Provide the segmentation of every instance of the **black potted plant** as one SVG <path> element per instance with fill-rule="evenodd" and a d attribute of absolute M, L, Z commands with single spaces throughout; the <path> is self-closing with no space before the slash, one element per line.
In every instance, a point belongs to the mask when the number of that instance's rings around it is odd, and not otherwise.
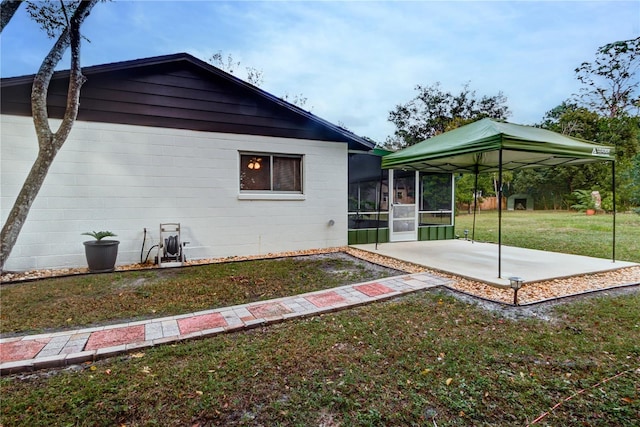
<path fill-rule="evenodd" d="M 90 272 L 109 272 L 114 270 L 117 256 L 119 241 L 115 240 L 102 240 L 106 237 L 115 237 L 116 235 L 109 231 L 102 231 L 94 232 L 86 232 L 81 234 L 94 237 L 95 240 L 83 242 L 87 261 Z"/>

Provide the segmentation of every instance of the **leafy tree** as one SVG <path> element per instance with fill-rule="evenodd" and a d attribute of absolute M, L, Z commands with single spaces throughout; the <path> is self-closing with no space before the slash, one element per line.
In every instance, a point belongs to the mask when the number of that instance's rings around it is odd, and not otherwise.
<path fill-rule="evenodd" d="M 3 227 L 0 239 L 0 271 L 2 271 L 28 215 L 30 209 L 58 152 L 68 137 L 78 113 L 80 90 L 86 79 L 82 74 L 80 64 L 80 52 L 81 40 L 80 27 L 98 0 L 85 0 L 77 2 L 44 3 L 27 3 L 27 10 L 33 19 L 40 23 L 43 29 L 56 40 L 53 46 L 44 59 L 34 79 L 31 98 L 33 120 L 36 131 L 39 148 L 37 157 L 18 195 Z M 66 110 L 58 130 L 54 132 L 50 127 L 47 109 L 47 92 L 54 70 L 69 47 L 71 49 L 70 72 Z M 17 5 L 5 0 L 2 4 L 2 30 L 8 24 L 21 3 Z M 5 6 L 13 10 L 5 16 Z"/>
<path fill-rule="evenodd" d="M 611 145 L 616 147 L 616 157 L 619 164 L 624 165 L 629 163 L 640 151 L 640 116 L 630 116 L 625 114 L 617 117 L 602 117 L 598 122 L 598 134 L 595 140 L 604 144 Z"/>
<path fill-rule="evenodd" d="M 636 179 L 633 171 L 639 168 L 640 118 L 627 116 L 610 118 L 598 115 L 597 113 L 576 105 L 565 108 L 569 104 L 564 104 L 549 112 L 554 113 L 561 112 L 556 120 L 549 120 L 549 114 L 545 118 L 543 127 L 583 139 L 616 147 L 616 167 L 617 205 L 622 208 L 635 204 L 640 196 L 640 183 Z M 562 166 L 554 168 L 518 171 L 515 175 L 514 182 L 515 191 L 532 194 L 539 208 L 568 208 L 573 202 L 572 192 L 579 189 L 597 190 L 603 193 L 611 190 L 611 166 L 608 161 L 577 166 Z"/>
<path fill-rule="evenodd" d="M 564 134 L 616 147 L 617 195 L 617 205 L 623 208 L 640 201 L 640 190 L 636 171 L 640 169 L 638 154 L 640 150 L 640 118 L 638 114 L 640 81 L 637 76 L 640 69 L 640 38 L 611 43 L 597 49 L 594 62 L 584 62 L 575 70 L 577 79 L 583 84 L 579 95 L 550 110 L 543 119 L 542 127 Z M 555 208 L 560 206 L 567 208 L 574 202 L 571 193 L 577 189 L 597 190 L 604 194 L 611 188 L 611 165 L 603 162 L 571 167 L 522 171 L 517 173 L 514 180 L 515 191 L 533 194 L 537 205 L 547 208 L 551 205 Z"/>
<path fill-rule="evenodd" d="M 390 149 L 398 149 L 413 145 L 437 135 L 486 117 L 498 119 L 504 119 L 511 115 L 506 104 L 506 98 L 500 91 L 497 95 L 478 98 L 475 91 L 470 89 L 469 83 L 465 83 L 458 95 L 441 89 L 441 84 L 438 82 L 429 86 L 417 85 L 415 89 L 418 93 L 415 98 L 404 104 L 397 105 L 389 114 L 388 120 L 396 126 L 393 136 L 388 138 L 383 147 Z M 459 209 L 462 205 L 471 206 L 474 195 L 475 175 L 465 175 L 456 178 L 456 203 Z M 481 174 L 478 178 L 478 191 L 485 195 L 495 194 L 495 180 L 492 174 Z"/>
<path fill-rule="evenodd" d="M 501 91 L 496 95 L 478 98 L 475 91 L 470 89 L 469 83 L 465 84 L 460 92 L 456 94 L 443 90 L 438 82 L 429 86 L 417 85 L 415 89 L 419 93 L 407 103 L 398 105 L 389 114 L 388 120 L 396 126 L 393 136 L 388 138 L 385 145 L 391 148 L 403 148 L 427 139 L 444 132 L 486 117 L 498 119 L 504 119 L 511 115 L 506 104 L 506 98 Z"/>
<path fill-rule="evenodd" d="M 457 209 L 461 210 L 463 206 L 467 206 L 468 213 L 471 213 L 474 196 L 474 188 L 476 183 L 475 174 L 465 174 L 457 177 L 455 181 L 456 189 L 455 193 Z M 497 197 L 498 193 L 498 172 L 496 172 L 478 174 L 477 187 L 478 194 L 482 194 L 482 198 L 491 197 Z M 508 197 L 511 193 L 512 183 L 514 175 L 512 171 L 503 171 L 503 197 Z M 479 204 L 483 201 L 479 198 L 478 202 Z"/>
<path fill-rule="evenodd" d="M 638 132 L 638 118 L 626 116 L 615 118 L 606 117 L 569 101 L 565 101 L 547 113 L 541 126 L 557 132 L 599 143 L 616 146 L 618 177 L 618 206 L 625 206 L 629 204 L 633 187 L 630 174 L 626 172 L 637 150 Z M 576 166 L 562 166 L 554 168 L 519 171 L 515 174 L 514 183 L 515 191 L 531 194 L 539 208 L 567 208 L 575 202 L 570 194 L 579 189 L 597 190 L 603 193 L 611 188 L 611 165 L 607 161 Z"/>
<path fill-rule="evenodd" d="M 640 189 L 635 173 L 639 168 L 640 134 L 640 37 L 633 39 L 610 43 L 599 48 L 596 52 L 596 59 L 592 62 L 584 62 L 575 70 L 577 79 L 584 85 L 579 98 L 583 105 L 597 112 L 600 116 L 597 122 L 597 132 L 591 140 L 605 144 L 615 146 L 617 163 L 617 204 L 623 207 L 638 203 Z M 610 174 L 606 174 L 606 189 L 611 187 Z"/>
<path fill-rule="evenodd" d="M 590 110 L 584 107 L 580 107 L 577 103 L 567 100 L 558 106 L 547 112 L 544 117 L 541 127 L 566 135 L 592 141 L 596 138 L 597 132 L 597 123 L 600 117 L 597 113 Z"/>
<path fill-rule="evenodd" d="M 282 97 L 283 100 L 302 108 L 305 107 L 307 102 L 308 98 L 303 95 L 302 93 L 293 95 L 288 94 L 290 93 L 285 93 Z"/>
<path fill-rule="evenodd" d="M 636 77 L 640 67 L 640 36 L 638 38 L 610 43 L 597 49 L 595 61 L 591 62 L 584 62 L 575 70 L 577 79 L 584 85 L 580 92 L 580 99 L 590 108 L 607 117 L 619 117 L 625 114 L 637 114 L 640 107 L 640 80 Z"/>
<path fill-rule="evenodd" d="M 629 198 L 629 204 L 632 206 L 640 206 L 640 153 L 630 162 L 630 167 L 624 170 L 620 174 L 620 179 L 623 183 L 617 188 L 625 194 L 628 194 Z"/>
<path fill-rule="evenodd" d="M 471 174 L 465 174 L 463 175 L 458 175 L 455 180 L 455 186 L 456 209 L 459 211 L 466 207 L 468 213 L 472 212 L 473 207 L 475 184 L 475 175 Z M 477 191 L 485 197 L 492 192 L 491 174 L 479 174 Z M 482 203 L 482 198 L 478 197 L 478 203 Z"/>
<path fill-rule="evenodd" d="M 241 62 L 234 59 L 232 54 L 228 54 L 225 56 L 222 51 L 219 51 L 209 59 L 210 63 L 220 69 L 230 74 L 237 76 L 238 69 L 240 68 Z M 264 82 L 264 75 L 263 71 L 252 67 L 245 67 L 245 77 L 243 80 L 255 86 L 260 87 Z M 308 98 L 301 94 L 293 95 L 289 95 L 288 93 L 281 97 L 284 100 L 300 107 L 305 107 Z"/>
<path fill-rule="evenodd" d="M 568 197 L 575 188 L 588 188 L 584 185 L 576 184 L 576 181 L 584 182 L 582 178 L 573 180 L 574 174 L 580 170 L 580 167 L 562 167 L 550 168 L 530 169 L 514 172 L 513 188 L 515 193 L 523 193 L 531 195 L 534 201 L 534 205 L 536 209 L 566 209 L 572 204 L 572 200 Z"/>
<path fill-rule="evenodd" d="M 231 54 L 227 54 L 226 59 L 221 50 L 219 51 L 210 58 L 209 62 L 218 68 L 232 75 L 236 75 L 237 70 L 240 66 L 241 62 L 235 60 Z M 253 85 L 258 87 L 264 83 L 264 75 L 263 71 L 252 67 L 245 67 L 246 77 L 244 80 Z"/>
<path fill-rule="evenodd" d="M 526 193 L 532 194 L 545 208 L 567 207 L 569 203 L 564 196 L 570 194 L 577 189 L 586 188 L 591 188 L 595 182 L 607 181 L 606 176 L 610 175 L 608 165 L 598 163 L 580 166 L 560 167 L 545 170 L 529 171 L 520 175 L 516 181 L 516 185 L 519 191 L 524 191 L 519 186 L 524 178 L 538 174 L 538 179 L 534 180 L 538 184 L 537 191 L 528 186 Z M 600 116 L 596 113 L 569 101 L 565 101 L 559 106 L 554 108 L 545 115 L 542 127 L 566 135 L 584 139 L 590 141 L 595 141 L 598 137 L 598 129 Z"/>

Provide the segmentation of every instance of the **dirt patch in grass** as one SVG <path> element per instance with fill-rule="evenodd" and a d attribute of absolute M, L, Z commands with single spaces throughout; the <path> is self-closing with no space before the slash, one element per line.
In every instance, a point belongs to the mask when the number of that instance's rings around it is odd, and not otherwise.
<path fill-rule="evenodd" d="M 3 397 L 0 425 L 182 425 L 203 426 L 294 425 L 349 426 L 398 425 L 526 425 L 547 412 L 542 425 L 608 425 L 635 426 L 640 415 L 637 384 L 640 379 L 640 293 L 634 288 L 611 290 L 518 308 L 482 299 L 452 289 L 438 288 L 380 303 L 216 337 L 162 346 L 93 363 L 0 379 Z M 40 311 L 53 304 L 60 308 L 69 302 L 56 293 L 66 286 L 85 291 L 112 311 L 121 294 L 134 299 L 139 306 L 157 307 L 156 293 L 170 293 L 165 305 L 206 301 L 214 292 L 220 301 L 249 300 L 368 280 L 404 272 L 426 271 L 423 267 L 382 259 L 363 260 L 344 253 L 337 253 L 167 270 L 157 270 L 74 277 L 80 283 L 67 283 L 70 277 L 3 287 L 2 316 L 5 316 L 5 291 L 42 285 Z"/>
<path fill-rule="evenodd" d="M 441 288 L 442 292 L 470 305 L 477 307 L 502 317 L 515 320 L 522 319 L 538 319 L 546 321 L 555 321 L 555 310 L 560 306 L 596 298 L 602 298 L 626 296 L 640 293 L 640 284 L 637 285 L 606 289 L 594 292 L 576 294 L 540 302 L 516 306 L 512 304 L 508 304 L 479 297 L 475 295 L 464 292 L 460 292 L 453 288 Z"/>
<path fill-rule="evenodd" d="M 149 269 L 102 274 L 76 275 L 3 285 L 0 305 L 1 331 L 2 337 L 124 322 L 186 313 L 294 295 L 402 274 L 399 270 L 367 262 L 343 252 L 270 259 L 220 263 L 168 269 Z"/>
<path fill-rule="evenodd" d="M 309 425 L 342 426 L 425 425 L 467 426 L 527 425 L 543 414 L 549 413 L 539 425 L 599 425 L 635 426 L 640 413 L 637 384 L 640 379 L 639 294 L 588 298 L 555 307 L 551 313 L 554 323 L 534 318 L 512 319 L 453 298 L 449 291 L 435 289 L 376 304 L 198 341 L 179 343 L 85 365 L 68 370 L 2 378 L 3 403 L 0 425 L 187 425 L 208 426 Z"/>
<path fill-rule="evenodd" d="M 287 296 L 408 273 L 426 272 L 453 280 L 448 287 L 470 295 L 469 299 L 479 301 L 487 299 L 504 304 L 513 303 L 513 291 L 459 277 L 430 270 L 425 267 L 350 248 L 340 250 L 312 251 L 274 255 L 270 259 L 210 260 L 209 264 L 194 265 L 184 268 L 127 270 L 106 274 L 74 274 L 70 276 L 4 284 L 2 288 L 0 333 L 3 337 L 57 330 L 116 323 L 185 313 Z M 618 285 L 627 285 L 640 282 L 640 267 L 631 267 L 614 271 L 528 284 L 519 291 L 519 304 L 527 304 L 597 290 L 608 290 Z M 31 277 L 32 273 L 22 277 Z"/>

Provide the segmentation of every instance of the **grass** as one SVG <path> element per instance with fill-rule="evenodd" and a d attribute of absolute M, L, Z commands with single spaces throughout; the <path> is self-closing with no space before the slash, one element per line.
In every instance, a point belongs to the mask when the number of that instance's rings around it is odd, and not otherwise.
<path fill-rule="evenodd" d="M 558 308 L 552 322 L 536 319 L 511 320 L 459 301 L 436 290 L 346 311 L 198 341 L 190 341 L 85 365 L 77 369 L 0 379 L 3 397 L 0 424 L 8 426 L 39 426 L 62 425 L 85 426 L 151 426 L 155 425 L 226 426 L 361 426 L 420 425 L 463 426 L 526 425 L 558 403 L 563 402 L 537 425 L 588 426 L 635 426 L 640 416 L 640 294 L 591 298 Z"/>
<path fill-rule="evenodd" d="M 502 217 L 502 244 L 526 248 L 589 256 L 608 259 L 612 258 L 612 216 L 605 214 L 590 216 L 580 213 L 564 211 L 505 211 Z M 616 259 L 640 263 L 640 215 L 633 213 L 625 213 L 616 215 Z M 478 212 L 476 219 L 475 240 L 498 243 L 498 215 L 496 211 Z M 464 214 L 456 216 L 455 234 L 462 236 L 465 229 L 469 230 L 470 239 L 473 223 L 473 215 Z"/>
<path fill-rule="evenodd" d="M 120 321 L 172 315 L 269 299 L 371 280 L 380 277 L 381 273 L 366 269 L 362 264 L 345 257 L 305 258 L 296 258 L 239 262 L 198 266 L 180 269 L 149 270 L 56 278 L 1 287 L 0 332 L 5 333 L 36 333 L 46 330 L 77 327 Z"/>
<path fill-rule="evenodd" d="M 640 416 L 640 292 L 619 296 L 605 294 L 556 307 L 550 314 L 552 321 L 535 318 L 510 319 L 454 299 L 448 292 L 436 290 L 354 309 L 201 340 L 158 347 L 65 370 L 54 370 L 0 379 L 0 426 L 151 426 L 155 425 L 226 426 L 368 426 L 411 425 L 466 426 L 526 425 L 548 412 L 536 425 L 589 426 L 635 426 Z M 257 300 L 369 280 L 371 273 L 345 260 L 321 261 L 287 259 L 210 265 L 177 270 L 133 272 L 54 279 L 3 287 L 0 301 L 3 332 L 34 330 L 169 314 Z M 564 213 L 504 213 L 504 243 L 608 258 L 609 217 Z M 640 262 L 637 235 L 640 216 L 619 215 L 619 258 Z M 496 240 L 496 215 L 484 212 L 478 216 L 477 240 Z M 457 217 L 458 233 L 469 227 L 471 217 Z"/>
<path fill-rule="evenodd" d="M 179 314 L 308 292 L 378 278 L 358 264 L 348 260 L 329 258 L 319 260 L 308 258 L 254 261 L 216 264 L 179 269 L 152 270 L 48 279 L 34 282 L 0 287 L 0 334 L 35 333 L 51 330 Z M 587 216 L 583 214 L 558 211 L 536 211 L 532 212 L 503 212 L 503 244 L 606 258 L 611 257 L 611 215 Z M 617 259 L 640 262 L 640 214 L 619 214 L 617 220 Z M 480 212 L 476 219 L 476 240 L 497 242 L 497 212 Z M 464 229 L 472 229 L 472 215 L 458 215 L 456 219 L 456 234 L 462 236 Z"/>

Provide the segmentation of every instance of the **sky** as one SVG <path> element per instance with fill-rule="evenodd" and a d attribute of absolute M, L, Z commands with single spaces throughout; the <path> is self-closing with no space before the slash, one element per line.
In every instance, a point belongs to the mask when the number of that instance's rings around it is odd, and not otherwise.
<path fill-rule="evenodd" d="M 245 67 L 261 70 L 264 78 L 261 88 L 279 97 L 301 95 L 307 99 L 304 108 L 335 124 L 343 125 L 355 133 L 383 143 L 395 128 L 388 120 L 389 111 L 415 97 L 417 85 L 429 85 L 439 82 L 444 90 L 458 93 L 466 83 L 478 96 L 504 94 L 512 114 L 507 121 L 523 124 L 538 124 L 547 112 L 580 90 L 574 71 L 582 62 L 594 60 L 597 48 L 611 42 L 631 39 L 640 36 L 640 1 L 489 1 L 122 1 L 98 3 L 83 25 L 82 66 L 88 66 L 183 52 L 207 61 L 218 51 L 240 63 L 237 77 L 246 78 Z M 5 77 L 34 74 L 53 44 L 21 8 L 0 36 L 0 76 Z M 68 69 L 68 55 L 59 68 Z"/>

